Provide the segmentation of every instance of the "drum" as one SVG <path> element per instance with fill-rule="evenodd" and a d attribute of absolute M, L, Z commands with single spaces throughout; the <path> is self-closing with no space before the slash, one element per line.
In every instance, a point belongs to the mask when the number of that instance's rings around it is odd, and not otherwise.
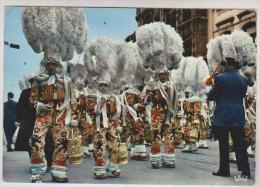
<path fill-rule="evenodd" d="M 190 130 L 190 139 L 189 137 L 190 143 L 194 143 L 197 142 L 198 138 L 198 129 L 196 128 L 194 128 Z"/>
<path fill-rule="evenodd" d="M 119 146 L 119 164 L 127 164 L 128 162 L 128 152 L 127 148 L 126 143 L 120 143 Z"/>
<path fill-rule="evenodd" d="M 81 149 L 81 136 L 78 134 L 80 133 L 74 132 L 78 130 L 76 130 L 73 128 L 69 130 L 68 144 L 67 151 L 69 160 L 72 165 L 77 165 L 82 163 L 82 159 L 83 153 Z"/>

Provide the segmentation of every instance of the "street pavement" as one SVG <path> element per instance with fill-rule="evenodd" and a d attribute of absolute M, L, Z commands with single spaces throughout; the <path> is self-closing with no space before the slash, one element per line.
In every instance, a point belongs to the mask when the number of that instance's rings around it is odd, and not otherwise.
<path fill-rule="evenodd" d="M 176 154 L 176 168 L 166 168 L 152 169 L 148 159 L 145 161 L 137 161 L 129 159 L 129 163 L 126 165 L 121 165 L 120 168 L 122 172 L 120 177 L 115 177 L 111 174 L 107 172 L 107 179 L 96 180 L 93 175 L 93 167 L 94 163 L 93 156 L 89 158 L 84 158 L 83 163 L 80 165 L 69 166 L 68 173 L 69 179 L 69 183 L 78 183 L 101 184 L 135 184 L 172 185 L 233 185 L 237 186 L 244 185 L 254 185 L 255 169 L 255 158 L 250 158 L 250 163 L 252 178 L 246 182 L 237 182 L 234 180 L 234 176 L 240 174 L 237 170 L 235 162 L 230 164 L 231 177 L 221 177 L 213 176 L 211 173 L 218 170 L 219 157 L 218 156 L 218 145 L 217 141 L 209 141 L 209 149 L 200 149 L 195 153 L 182 153 L 180 149 L 176 149 L 175 156 Z M 29 157 L 27 152 L 6 152 L 4 149 L 3 154 L 3 182 L 22 183 L 30 183 Z M 50 174 L 48 171 L 44 177 L 44 183 L 52 183 Z"/>

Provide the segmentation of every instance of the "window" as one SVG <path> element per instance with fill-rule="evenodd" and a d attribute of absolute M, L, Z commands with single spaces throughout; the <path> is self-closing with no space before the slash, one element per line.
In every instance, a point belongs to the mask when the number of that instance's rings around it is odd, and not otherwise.
<path fill-rule="evenodd" d="M 184 51 L 184 56 L 191 56 L 192 54 L 192 39 L 187 39 L 189 40 L 184 41 L 184 47 L 185 53 Z"/>
<path fill-rule="evenodd" d="M 229 24 L 233 24 L 234 19 L 233 15 L 232 17 L 228 18 L 217 23 L 216 24 L 217 27 L 223 26 L 229 23 Z"/>
<path fill-rule="evenodd" d="M 152 22 L 153 20 L 153 9 L 148 9 L 144 12 L 143 19 L 143 24 L 147 24 Z"/>
<path fill-rule="evenodd" d="M 199 9 L 200 10 L 196 10 L 196 16 L 207 17 L 207 10 Z"/>
<path fill-rule="evenodd" d="M 171 12 L 167 12 L 167 14 L 165 16 L 165 23 L 170 25 L 175 28 L 176 26 L 176 12 L 172 11 Z"/>
<path fill-rule="evenodd" d="M 219 16 L 224 13 L 230 10 L 226 9 L 217 9 L 216 11 L 218 15 Z"/>
<path fill-rule="evenodd" d="M 187 38 L 187 37 L 191 36 L 192 32 L 191 34 L 192 30 L 191 32 L 191 23 L 186 23 L 188 24 L 183 25 L 182 29 L 183 33 L 182 31 L 182 36 L 183 38 Z"/>
<path fill-rule="evenodd" d="M 229 30 L 225 31 L 220 35 L 225 34 L 231 34 L 231 31 L 227 31 Z"/>
<path fill-rule="evenodd" d="M 251 22 L 247 22 L 247 23 L 243 25 L 242 30 L 246 32 L 252 37 L 254 42 L 255 42 L 256 34 L 256 22 L 254 21 L 249 21 Z"/>
<path fill-rule="evenodd" d="M 242 31 L 243 29 L 246 33 L 247 31 L 247 30 L 253 27 L 256 27 L 256 22 L 252 21 L 251 21 L 247 23 L 242 27 Z"/>
<path fill-rule="evenodd" d="M 182 22 L 184 22 L 190 19 L 191 17 L 191 10 L 183 9 L 182 12 Z"/>

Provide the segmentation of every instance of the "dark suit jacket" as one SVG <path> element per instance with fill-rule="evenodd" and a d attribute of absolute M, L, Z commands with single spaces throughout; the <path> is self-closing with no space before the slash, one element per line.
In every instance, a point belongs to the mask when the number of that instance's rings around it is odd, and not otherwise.
<path fill-rule="evenodd" d="M 16 117 L 18 122 L 19 122 L 23 125 L 27 125 L 34 126 L 35 118 L 36 118 L 35 113 L 35 109 L 33 109 L 30 105 L 29 99 L 31 88 L 29 88 L 24 90 L 23 90 L 18 101 L 17 106 L 17 112 Z"/>
<path fill-rule="evenodd" d="M 250 84 L 250 81 L 245 77 L 239 74 L 236 70 L 232 69 L 226 69 L 224 73 L 215 77 L 215 81 L 214 85 L 208 94 L 208 99 L 211 101 L 215 101 L 216 105 L 214 111 L 214 115 L 213 126 L 224 126 L 233 127 L 240 126 L 238 127 L 244 126 L 245 122 L 245 113 L 243 103 L 243 99 L 246 94 L 248 85 Z"/>
<path fill-rule="evenodd" d="M 21 123 L 16 140 L 15 145 L 15 151 L 28 151 L 30 150 L 29 143 L 29 139 L 32 135 L 35 121 L 35 109 L 33 109 L 30 105 L 29 99 L 30 93 L 30 88 L 23 90 L 18 101 L 17 106 L 17 113 L 16 115 L 17 121 Z"/>
<path fill-rule="evenodd" d="M 29 145 L 29 140 L 33 133 L 33 130 L 36 117 L 35 112 L 36 114 L 35 109 L 30 106 L 30 104 L 29 100 L 31 88 L 30 88 L 23 90 L 20 96 L 17 106 L 17 121 L 21 123 L 20 127 L 15 144 L 15 151 L 28 151 L 31 156 L 31 149 Z M 54 150 L 54 145 L 50 128 L 46 135 L 45 140 L 45 148 L 44 150 L 48 166 L 50 166 L 52 162 L 52 157 Z"/>
<path fill-rule="evenodd" d="M 16 120 L 16 114 L 17 104 L 16 102 L 12 100 L 8 100 L 8 101 L 4 103 L 4 123 L 5 125 L 10 124 L 14 124 Z"/>

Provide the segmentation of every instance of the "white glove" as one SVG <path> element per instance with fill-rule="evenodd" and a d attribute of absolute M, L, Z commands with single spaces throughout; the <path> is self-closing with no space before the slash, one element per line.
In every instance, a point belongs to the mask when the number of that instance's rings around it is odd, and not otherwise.
<path fill-rule="evenodd" d="M 50 106 L 50 105 L 39 102 L 37 102 L 36 105 L 36 115 L 44 115 L 51 111 L 52 110 L 52 106 Z"/>
<path fill-rule="evenodd" d="M 20 123 L 16 121 L 15 120 L 15 125 L 16 127 L 20 127 L 21 123 Z"/>
<path fill-rule="evenodd" d="M 119 125 L 116 129 L 116 130 L 120 135 L 123 131 L 123 128 L 120 126 Z"/>
<path fill-rule="evenodd" d="M 73 127 L 77 127 L 78 125 L 78 121 L 76 120 L 72 120 L 71 123 L 72 128 Z"/>

